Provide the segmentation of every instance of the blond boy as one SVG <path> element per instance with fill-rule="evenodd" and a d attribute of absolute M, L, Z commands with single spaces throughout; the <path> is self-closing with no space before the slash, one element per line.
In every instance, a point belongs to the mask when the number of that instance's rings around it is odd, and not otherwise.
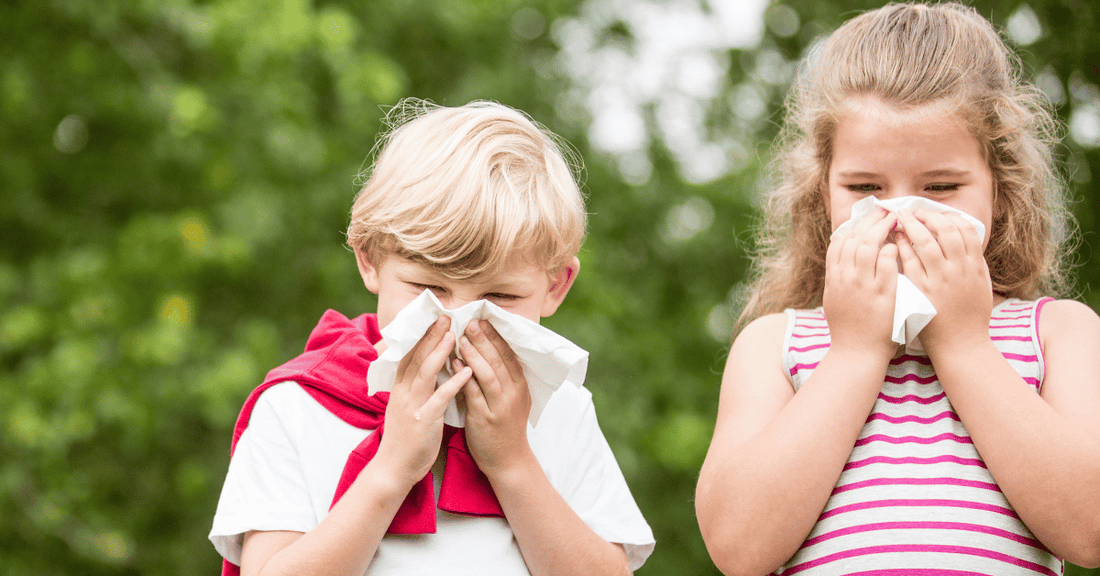
<path fill-rule="evenodd" d="M 379 333 L 411 301 L 428 289 L 449 309 L 483 299 L 533 322 L 555 313 L 580 271 L 578 254 L 586 223 L 583 200 L 562 151 L 550 135 L 514 109 L 486 102 L 448 109 L 413 101 L 400 106 L 367 183 L 355 200 L 348 237 L 366 288 L 378 295 L 377 313 L 350 320 L 330 311 L 315 330 L 303 356 L 273 371 L 246 404 L 237 427 L 234 453 L 210 537 L 226 561 L 226 571 L 247 575 L 472 574 L 623 574 L 639 567 L 652 550 L 653 538 L 598 427 L 589 392 L 577 386 L 562 386 L 552 397 L 534 428 L 527 423 L 532 401 L 517 356 L 488 322 L 470 322 L 458 343 L 466 362 L 451 359 L 456 342 L 443 316 L 402 360 L 391 395 L 366 391 L 365 370 L 383 349 Z M 435 495 L 451 473 L 466 485 L 483 481 L 486 496 L 457 514 L 435 508 Z M 466 408 L 465 441 L 443 426 L 444 408 L 456 395 Z M 453 473 L 444 469 L 466 451 L 478 470 Z M 437 387 L 436 377 L 450 360 L 454 376 Z M 421 519 L 409 520 L 413 508 Z"/>

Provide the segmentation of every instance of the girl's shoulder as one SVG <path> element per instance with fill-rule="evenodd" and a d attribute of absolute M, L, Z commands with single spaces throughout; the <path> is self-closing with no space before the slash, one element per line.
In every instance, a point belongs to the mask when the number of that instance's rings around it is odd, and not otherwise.
<path fill-rule="evenodd" d="M 1056 300 L 1049 300 L 1043 303 L 1038 327 L 1041 339 L 1045 341 L 1047 337 L 1054 336 L 1068 329 L 1100 329 L 1100 316 L 1088 305 L 1080 301 L 1069 299 L 1060 299 Z"/>
<path fill-rule="evenodd" d="M 747 346 L 770 345 L 783 340 L 794 317 L 791 310 L 767 314 L 756 318 L 747 324 L 734 338 L 734 346 Z"/>
<path fill-rule="evenodd" d="M 1072 299 L 1061 299 L 1044 302 L 1038 320 L 1038 334 L 1043 349 L 1047 350 L 1052 346 L 1061 347 L 1066 346 L 1073 347 L 1077 345 L 1088 346 L 1093 339 L 1100 340 L 1100 316 L 1087 304 Z"/>

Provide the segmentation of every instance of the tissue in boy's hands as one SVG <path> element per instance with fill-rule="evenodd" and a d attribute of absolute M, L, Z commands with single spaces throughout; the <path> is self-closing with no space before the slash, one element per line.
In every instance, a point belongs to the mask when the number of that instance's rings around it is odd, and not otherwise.
<path fill-rule="evenodd" d="M 583 384 L 587 369 L 588 353 L 565 338 L 531 320 L 508 312 L 485 300 L 476 301 L 453 310 L 446 310 L 430 290 L 426 290 L 399 312 L 381 332 L 386 349 L 369 367 L 367 380 L 370 393 L 391 390 L 395 382 L 398 365 L 402 359 L 417 343 L 439 317 L 445 315 L 451 318 L 450 330 L 456 335 L 455 355 L 461 358 L 457 343 L 469 322 L 475 320 L 488 320 L 518 356 L 529 388 L 531 399 L 530 424 L 534 426 L 554 391 L 566 381 L 579 387 Z M 446 408 L 444 422 L 450 426 L 465 427 L 465 414 L 453 399 Z M 442 384 L 453 375 L 449 360 L 437 377 L 437 385 Z"/>
<path fill-rule="evenodd" d="M 903 274 L 898 275 L 892 334 L 892 340 L 897 343 L 906 345 L 906 352 L 912 354 L 923 353 L 923 348 L 916 336 L 930 322 L 937 312 L 926 296 Z M 918 196 L 906 196 L 882 200 L 872 195 L 853 204 L 850 219 L 838 227 L 833 236 L 852 227 L 862 218 L 879 206 L 893 213 L 903 208 L 911 211 L 921 208 L 943 213 L 956 213 L 960 215 L 975 228 L 980 236 L 984 237 L 985 229 L 984 224 L 972 216 L 955 208 Z"/>

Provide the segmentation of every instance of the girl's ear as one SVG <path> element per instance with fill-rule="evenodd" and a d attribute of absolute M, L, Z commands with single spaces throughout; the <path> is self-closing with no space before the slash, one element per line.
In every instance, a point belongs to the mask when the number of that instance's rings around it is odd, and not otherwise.
<path fill-rule="evenodd" d="M 372 263 L 366 253 L 355 247 L 354 251 L 359 271 L 365 286 L 371 293 L 378 294 L 379 290 L 379 276 L 378 267 Z"/>
<path fill-rule="evenodd" d="M 546 295 L 543 300 L 542 306 L 540 312 L 540 317 L 547 317 L 552 315 L 557 309 L 565 298 L 573 284 L 579 272 L 580 264 L 578 257 L 573 257 L 571 261 L 564 266 L 552 277 L 550 286 Z"/>

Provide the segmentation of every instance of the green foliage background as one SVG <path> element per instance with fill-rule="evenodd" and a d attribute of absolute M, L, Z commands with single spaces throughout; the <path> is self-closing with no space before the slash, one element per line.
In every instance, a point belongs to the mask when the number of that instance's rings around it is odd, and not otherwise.
<path fill-rule="evenodd" d="M 729 301 L 747 266 L 745 252 L 755 211 L 751 199 L 776 126 L 781 89 L 771 94 L 765 121 L 752 128 L 757 143 L 748 169 L 706 184 L 688 184 L 661 143 L 650 146 L 654 172 L 646 184 L 625 185 L 610 157 L 590 147 L 585 117 L 561 113 L 560 97 L 570 84 L 557 70 L 553 23 L 583 10 L 578 0 L 372 0 L 368 2 L 287 0 L 46 0 L 0 4 L 0 273 L 0 563 L 8 575 L 214 574 L 220 562 L 206 537 L 228 460 L 229 434 L 240 404 L 268 369 L 297 354 L 316 319 L 329 307 L 351 315 L 374 309 L 342 239 L 356 178 L 380 128 L 382 112 L 406 95 L 452 105 L 488 98 L 523 109 L 574 144 L 586 161 L 591 227 L 578 284 L 563 309 L 546 323 L 593 353 L 589 379 L 606 434 L 658 539 L 657 550 L 640 574 L 715 574 L 693 520 L 693 486 L 713 426 L 720 374 L 729 339 L 712 337 L 705 326 L 714 306 Z M 1021 52 L 1031 71 L 1050 69 L 1064 85 L 1100 83 L 1097 5 L 1087 0 L 1036 0 L 1030 3 L 1047 33 Z M 1100 152 L 1068 142 L 1064 150 L 1083 236 L 1078 253 L 1080 298 L 1100 306 L 1100 265 L 1092 258 L 1099 201 L 1091 177 L 1100 175 Z M 803 25 L 792 37 L 766 32 L 761 44 L 795 60 L 816 36 L 877 1 L 815 0 L 794 5 Z M 691 197 L 705 198 L 714 209 L 714 225 L 683 243 L 669 243 L 657 233 L 672 210 Z M 753 50 L 733 50 L 728 73 L 732 84 L 747 76 Z M 975 4 L 1001 26 L 1019 3 L 983 0 Z M 632 46 L 629 30 L 611 25 L 600 41 Z M 515 15 L 536 15 L 534 33 L 517 34 Z M 714 127 L 729 125 L 730 111 L 714 106 Z M 1078 103 L 1068 96 L 1058 111 L 1067 119 Z"/>

